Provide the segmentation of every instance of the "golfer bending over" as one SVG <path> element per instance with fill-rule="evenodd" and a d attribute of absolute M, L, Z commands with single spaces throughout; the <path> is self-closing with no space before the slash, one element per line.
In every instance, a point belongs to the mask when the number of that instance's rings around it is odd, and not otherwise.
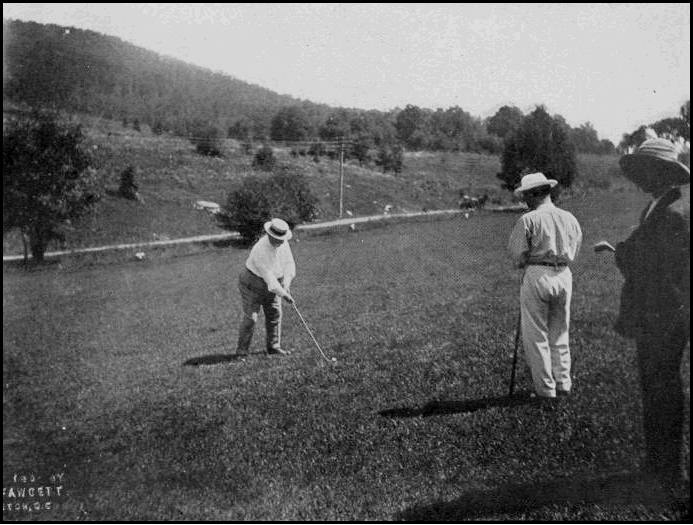
<path fill-rule="evenodd" d="M 568 264 L 573 262 L 581 246 L 582 234 L 578 221 L 572 214 L 555 206 L 551 201 L 550 190 L 557 184 L 557 180 L 547 179 L 543 173 L 533 173 L 522 177 L 520 186 L 515 190 L 515 194 L 523 198 L 530 210 L 519 219 L 512 230 L 508 247 L 517 267 L 524 268 L 520 297 L 522 339 L 527 363 L 531 370 L 535 393 L 541 398 L 554 398 L 558 395 L 569 395 L 572 386 L 569 341 L 570 310 L 572 291 L 572 274 Z"/>
<path fill-rule="evenodd" d="M 288 240 L 292 238 L 292 234 L 287 223 L 281 219 L 275 218 L 263 224 L 266 233 L 252 247 L 244 268 L 239 277 L 239 288 L 243 305 L 243 316 L 239 331 L 237 350 L 237 355 L 247 355 L 260 309 L 264 310 L 266 329 L 266 348 L 268 353 L 285 355 L 288 353 L 280 347 L 282 313 L 281 298 L 293 304 L 289 289 L 296 272 L 295 264 Z"/>

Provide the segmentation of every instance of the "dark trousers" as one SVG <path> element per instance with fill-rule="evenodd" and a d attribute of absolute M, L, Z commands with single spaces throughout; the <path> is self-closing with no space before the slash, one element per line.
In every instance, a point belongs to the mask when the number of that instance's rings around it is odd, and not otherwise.
<path fill-rule="evenodd" d="M 684 413 L 684 394 L 680 367 L 685 347 L 688 341 L 684 328 L 681 327 L 667 333 L 648 334 L 637 339 L 637 352 L 643 400 L 643 421 L 646 450 L 646 461 L 645 470 L 657 476 L 663 483 L 674 483 L 680 481 L 682 474 L 681 468 Z"/>
<path fill-rule="evenodd" d="M 265 315 L 266 334 L 266 347 L 268 351 L 280 347 L 282 312 L 281 297 L 268 291 L 264 280 L 246 269 L 240 273 L 238 285 L 242 301 L 243 315 L 239 329 L 237 350 L 238 354 L 247 354 L 254 332 L 254 328 L 261 309 Z"/>

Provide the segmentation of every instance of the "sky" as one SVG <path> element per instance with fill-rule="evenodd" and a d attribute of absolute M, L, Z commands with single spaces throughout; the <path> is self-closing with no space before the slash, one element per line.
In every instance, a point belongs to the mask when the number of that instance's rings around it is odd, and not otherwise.
<path fill-rule="evenodd" d="M 690 96 L 690 4 L 435 4 L 369 4 L 241 4 L 3 3 L 3 18 L 88 29 L 116 37 L 160 54 L 174 57 L 292 97 L 333 106 L 387 111 L 410 104 L 432 109 L 458 106 L 476 117 L 492 116 L 502 105 L 514 105 L 526 113 L 542 103 L 551 114 L 561 114 L 573 128 L 590 121 L 600 136 L 618 144 L 623 134 L 663 118 L 679 116 L 679 109 Z"/>

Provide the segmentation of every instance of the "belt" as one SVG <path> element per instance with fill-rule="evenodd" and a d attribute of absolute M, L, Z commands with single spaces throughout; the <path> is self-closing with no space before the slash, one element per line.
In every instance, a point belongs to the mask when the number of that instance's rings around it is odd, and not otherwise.
<path fill-rule="evenodd" d="M 568 263 L 562 263 L 542 262 L 531 262 L 527 264 L 530 265 L 534 265 L 547 266 L 556 268 L 556 267 L 560 268 L 564 268 L 568 266 Z"/>
<path fill-rule="evenodd" d="M 253 277 L 264 281 L 264 279 L 260 276 L 256 274 L 252 271 L 249 268 L 245 267 L 245 270 Z M 279 281 L 283 281 L 283 276 L 276 279 Z"/>

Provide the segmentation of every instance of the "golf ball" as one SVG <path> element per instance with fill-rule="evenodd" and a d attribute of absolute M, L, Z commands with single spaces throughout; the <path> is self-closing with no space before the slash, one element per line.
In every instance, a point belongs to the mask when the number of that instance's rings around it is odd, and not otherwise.
<path fill-rule="evenodd" d="M 332 357 L 331 360 L 333 362 L 337 362 L 337 361 L 336 357 Z"/>

